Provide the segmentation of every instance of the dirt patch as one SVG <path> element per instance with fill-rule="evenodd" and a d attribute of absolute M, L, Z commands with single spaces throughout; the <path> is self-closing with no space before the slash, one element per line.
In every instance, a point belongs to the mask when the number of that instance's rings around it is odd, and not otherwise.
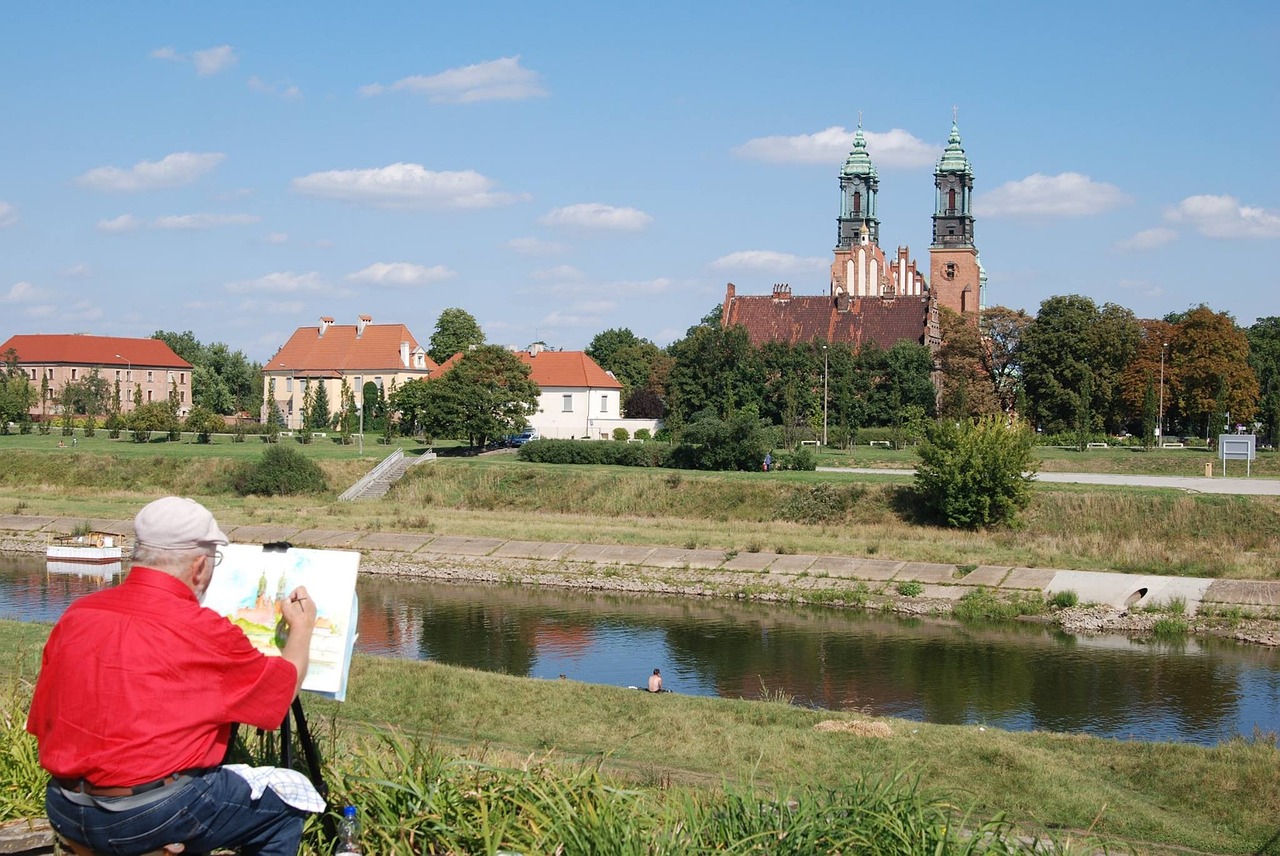
<path fill-rule="evenodd" d="M 862 737 L 885 739 L 889 739 L 894 736 L 891 728 L 886 722 L 875 720 L 871 721 L 853 720 L 824 720 L 814 726 L 814 730 L 824 732 L 834 732 L 847 733 Z"/>

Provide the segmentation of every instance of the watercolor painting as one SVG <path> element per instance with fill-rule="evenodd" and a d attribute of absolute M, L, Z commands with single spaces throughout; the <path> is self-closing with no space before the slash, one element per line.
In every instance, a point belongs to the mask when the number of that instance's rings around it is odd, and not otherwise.
<path fill-rule="evenodd" d="M 239 626 L 256 648 L 269 656 L 279 656 L 287 634 L 281 618 L 281 603 L 298 586 L 305 586 L 316 604 L 318 617 L 310 652 L 310 667 L 301 689 L 343 700 L 356 633 L 357 605 L 355 586 L 360 554 L 353 551 L 296 548 L 266 549 L 259 545 L 232 544 L 221 548 L 223 558 L 201 603 Z"/>

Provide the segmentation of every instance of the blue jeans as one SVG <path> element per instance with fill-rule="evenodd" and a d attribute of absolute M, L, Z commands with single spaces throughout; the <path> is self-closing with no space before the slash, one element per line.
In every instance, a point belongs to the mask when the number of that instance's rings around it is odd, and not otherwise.
<path fill-rule="evenodd" d="M 82 805 L 68 798 L 57 784 L 51 782 L 46 791 L 46 808 L 50 823 L 57 832 L 98 852 L 115 856 L 136 856 L 178 841 L 186 845 L 186 854 L 207 853 L 215 848 L 236 847 L 246 856 L 297 856 L 306 813 L 283 802 L 269 787 L 257 801 L 250 798 L 251 788 L 242 777 L 217 767 L 204 774 L 192 777 L 188 782 L 167 786 L 164 795 L 154 801 L 121 811 L 111 811 L 112 798 L 98 798 L 93 805 Z M 118 800 L 137 800 L 129 796 Z"/>

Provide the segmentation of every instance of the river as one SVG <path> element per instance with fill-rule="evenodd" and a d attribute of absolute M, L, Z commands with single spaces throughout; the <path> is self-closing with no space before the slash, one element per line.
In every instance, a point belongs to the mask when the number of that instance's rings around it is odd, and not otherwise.
<path fill-rule="evenodd" d="M 1280 731 L 1280 652 L 1214 638 L 1171 643 L 1114 635 L 1074 636 L 1036 624 L 973 625 L 819 607 L 508 586 L 466 585 L 365 575 L 359 579 L 358 653 L 433 661 L 528 677 L 643 686 L 653 668 L 661 668 L 667 687 L 678 693 L 739 698 L 785 695 L 800 705 L 945 724 L 980 724 L 1012 730 L 1049 730 L 1137 740 L 1214 744 L 1238 735 Z M 41 556 L 0 556 L 0 618 L 51 623 L 74 598 L 121 578 L 48 572 Z"/>

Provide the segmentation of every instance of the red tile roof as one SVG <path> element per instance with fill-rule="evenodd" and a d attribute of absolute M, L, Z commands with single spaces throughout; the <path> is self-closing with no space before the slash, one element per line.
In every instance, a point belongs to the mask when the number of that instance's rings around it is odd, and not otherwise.
<path fill-rule="evenodd" d="M 60 364 L 149 367 L 165 369 L 191 369 L 192 365 L 175 354 L 166 343 L 159 339 L 110 337 L 72 334 L 32 334 L 12 336 L 0 346 L 0 355 L 12 348 L 16 350 L 20 362 L 35 364 Z"/>
<path fill-rule="evenodd" d="M 622 384 L 606 372 L 582 351 L 542 351 L 533 356 L 528 351 L 516 351 L 516 356 L 531 369 L 530 378 L 541 387 L 591 388 L 622 389 Z M 448 372 L 464 355 L 463 351 L 455 354 L 441 364 L 439 375 Z"/>
<path fill-rule="evenodd" d="M 827 296 L 804 296 L 776 299 L 771 296 L 730 296 L 723 317 L 724 327 L 740 325 L 746 327 L 751 343 L 757 347 L 769 341 L 782 341 L 794 344 L 812 341 L 846 342 L 857 348 L 872 341 L 885 350 L 901 340 L 924 342 L 928 325 L 929 301 L 928 297 L 874 298 L 852 298 L 848 311 L 837 310 L 834 300 Z"/>
<path fill-rule="evenodd" d="M 286 343 L 264 367 L 264 371 L 293 371 L 297 376 L 336 377 L 339 372 L 362 371 L 414 371 L 413 366 L 405 366 L 401 358 L 401 342 L 407 342 L 411 353 L 420 346 L 404 324 L 366 324 L 361 335 L 357 336 L 358 325 L 327 324 L 322 335 L 320 327 L 299 327 Z M 434 372 L 438 365 L 428 357 L 424 357 L 425 368 Z"/>
<path fill-rule="evenodd" d="M 531 367 L 531 379 L 541 387 L 599 388 L 622 389 L 622 384 L 606 372 L 583 351 L 542 351 L 533 356 L 525 350 L 516 353 L 523 363 Z"/>

